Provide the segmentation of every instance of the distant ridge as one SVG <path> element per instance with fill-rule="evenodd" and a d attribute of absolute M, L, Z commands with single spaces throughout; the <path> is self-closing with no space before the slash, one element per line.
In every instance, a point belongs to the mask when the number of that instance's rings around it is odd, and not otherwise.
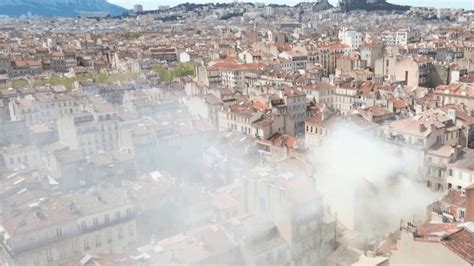
<path fill-rule="evenodd" d="M 0 0 L 0 14 L 16 17 L 29 14 L 36 16 L 53 17 L 61 16 L 62 17 L 76 17 L 86 13 L 92 13 L 90 14 L 98 13 L 114 15 L 120 15 L 128 10 L 115 4 L 108 3 L 106 0 Z"/>
<path fill-rule="evenodd" d="M 371 11 L 383 10 L 388 11 L 406 11 L 410 9 L 411 7 L 409 6 L 392 4 L 387 2 L 384 0 L 342 0 L 340 3 L 341 9 L 344 11 L 362 10 Z"/>

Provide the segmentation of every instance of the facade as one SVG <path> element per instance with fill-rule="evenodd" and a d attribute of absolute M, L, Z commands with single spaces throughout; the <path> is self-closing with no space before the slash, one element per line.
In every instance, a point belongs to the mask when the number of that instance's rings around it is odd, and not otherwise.
<path fill-rule="evenodd" d="M 245 135 L 252 136 L 263 139 L 267 139 L 275 133 L 278 132 L 284 132 L 285 126 L 284 116 L 270 112 L 265 114 L 266 110 L 259 110 L 254 108 L 252 102 L 241 101 L 219 111 L 218 116 L 219 132 L 234 131 L 238 131 Z"/>
<path fill-rule="evenodd" d="M 474 152 L 470 149 L 464 149 L 460 154 L 458 160 L 455 161 L 448 164 L 447 165 L 446 181 L 448 189 L 457 189 L 459 190 L 464 189 L 474 183 L 474 162 L 472 159 Z"/>
<path fill-rule="evenodd" d="M 9 74 L 11 70 L 11 60 L 10 58 L 6 56 L 0 55 L 0 73 L 7 74 Z"/>
<path fill-rule="evenodd" d="M 307 51 L 297 50 L 292 50 L 294 51 L 283 52 L 278 56 L 289 61 L 291 65 L 291 69 L 294 71 L 305 69 L 307 64 L 308 64 L 308 56 L 306 52 Z"/>
<path fill-rule="evenodd" d="M 355 103 L 358 98 L 358 90 L 356 86 L 355 88 L 355 84 L 350 83 L 346 83 L 344 84 L 338 85 L 335 90 L 333 96 L 333 107 L 339 109 L 342 113 L 346 113 L 354 108 L 355 108 Z"/>
<path fill-rule="evenodd" d="M 53 52 L 51 55 L 51 69 L 52 69 L 57 72 L 62 73 L 64 73 L 68 71 L 67 65 L 66 64 L 66 60 L 64 52 L 60 51 L 56 52 Z"/>
<path fill-rule="evenodd" d="M 29 169 L 27 170 L 40 169 L 46 165 L 42 158 L 39 148 L 33 145 L 21 146 L 23 145 L 9 145 L 11 146 L 4 147 L 2 151 L 3 159 L 7 168 L 13 170 L 22 170 Z"/>
<path fill-rule="evenodd" d="M 417 86 L 426 87 L 430 84 L 430 80 L 432 65 L 432 61 L 428 58 L 420 56 L 414 57 L 402 57 L 398 56 L 392 57 L 388 56 L 388 57 L 385 56 L 376 60 L 375 69 L 375 74 L 389 77 L 395 81 L 403 81 L 405 85 L 412 86 Z"/>
<path fill-rule="evenodd" d="M 38 201 L 29 206 L 19 206 L 15 211 L 21 214 L 6 219 L 3 224 L 4 229 L 2 247 L 3 258 L 10 264 L 19 265 L 61 265 L 69 263 L 72 259 L 85 253 L 96 252 L 113 252 L 118 253 L 126 251 L 129 246 L 136 242 L 136 227 L 134 206 L 123 191 L 114 191 L 105 189 L 85 194 L 77 192 L 66 195 L 61 195 Z"/>
<path fill-rule="evenodd" d="M 458 152 L 456 148 L 459 142 L 459 128 L 454 124 L 453 120 L 441 112 L 437 112 L 433 110 L 429 110 L 412 118 L 408 118 L 391 122 L 380 127 L 377 131 L 377 136 L 382 139 L 390 143 L 408 148 L 415 152 L 419 173 L 425 177 L 421 181 L 425 182 L 428 187 L 439 190 L 447 187 L 445 175 L 448 163 L 453 162 L 458 157 Z"/>
<path fill-rule="evenodd" d="M 449 85 L 441 85 L 436 88 L 435 93 L 437 100 L 440 105 L 455 104 L 459 104 L 463 106 L 469 113 L 474 111 L 474 85 L 467 83 L 454 83 Z"/>
<path fill-rule="evenodd" d="M 339 29 L 338 37 L 339 41 L 344 44 L 348 45 L 354 49 L 359 49 L 364 43 L 364 37 L 363 33 L 359 32 L 352 28 L 348 28 L 344 27 L 340 30 Z"/>
<path fill-rule="evenodd" d="M 333 95 L 335 91 L 336 86 L 332 84 L 325 82 L 321 82 L 323 83 L 309 84 L 304 86 L 302 90 L 306 93 L 307 100 L 312 101 L 314 100 L 316 103 L 331 107 L 333 106 L 333 101 L 334 97 Z"/>
<path fill-rule="evenodd" d="M 367 67 L 368 67 L 373 70 L 375 69 L 375 61 L 383 56 L 383 46 L 380 44 L 365 44 L 360 48 L 361 52 L 361 60 L 365 60 L 366 62 Z"/>
<path fill-rule="evenodd" d="M 412 31 L 386 31 L 382 32 L 382 40 L 385 45 L 390 46 L 405 46 L 412 40 L 417 36 L 416 32 Z"/>
<path fill-rule="evenodd" d="M 287 121 L 285 121 L 286 129 L 292 128 L 289 133 L 302 133 L 304 130 L 304 120 L 306 116 L 306 94 L 298 89 L 286 88 L 277 91 L 278 95 L 284 102 L 276 101 L 272 101 L 271 108 L 277 113 L 285 115 Z"/>
<path fill-rule="evenodd" d="M 311 264 L 317 264 L 321 258 L 319 253 L 322 234 L 322 212 L 320 198 L 312 185 L 307 181 L 290 173 L 282 173 L 279 175 L 272 175 L 270 170 L 263 169 L 259 172 L 254 172 L 246 175 L 244 181 L 244 205 L 246 210 L 261 216 L 265 217 L 275 224 L 279 231 L 281 236 L 289 245 L 290 261 L 296 265 Z"/>
<path fill-rule="evenodd" d="M 60 141 L 66 144 L 73 150 L 80 150 L 87 154 L 93 154 L 102 151 L 108 152 L 119 149 L 118 123 L 117 114 L 113 112 L 100 114 L 93 114 L 89 112 L 83 112 L 70 116 L 64 117 L 58 120 L 58 133 Z"/>
<path fill-rule="evenodd" d="M 222 84 L 223 85 L 237 91 L 244 92 L 249 86 L 253 86 L 257 78 L 257 74 L 260 68 L 260 64 L 257 63 L 247 64 L 238 63 L 237 61 L 233 60 L 224 60 L 220 61 L 213 62 L 209 65 L 219 71 Z"/>
<path fill-rule="evenodd" d="M 81 101 L 76 97 L 66 94 L 38 94 L 33 96 L 32 95 L 22 98 L 15 99 L 9 102 L 10 118 L 15 121 L 20 120 L 24 120 L 27 125 L 40 124 L 45 124 L 51 126 L 55 125 L 55 121 L 63 117 L 77 113 L 81 110 Z"/>

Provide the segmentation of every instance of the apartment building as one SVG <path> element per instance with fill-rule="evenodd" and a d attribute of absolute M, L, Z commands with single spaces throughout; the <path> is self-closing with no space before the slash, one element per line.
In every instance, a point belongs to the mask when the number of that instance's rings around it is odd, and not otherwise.
<path fill-rule="evenodd" d="M 398 31 L 383 31 L 381 35 L 383 43 L 388 46 L 406 46 L 409 42 L 417 37 L 417 32 L 415 31 L 402 30 Z"/>
<path fill-rule="evenodd" d="M 51 126 L 55 125 L 56 120 L 68 115 L 75 114 L 81 110 L 81 101 L 79 97 L 68 94 L 59 94 L 48 93 L 44 94 L 28 95 L 22 98 L 12 99 L 9 103 L 10 116 L 11 120 L 24 120 L 27 125 L 39 124 L 43 123 Z"/>
<path fill-rule="evenodd" d="M 99 252 L 110 253 L 108 252 L 121 253 L 136 244 L 136 212 L 132 201 L 127 195 L 125 189 L 109 187 L 89 190 L 36 199 L 21 205 L 14 205 L 8 218 L 5 218 L 2 224 L 3 229 L 2 242 L 2 256 L 4 263 L 11 265 L 63 265 L 68 264 L 75 258 L 85 253 Z M 18 197 L 29 193 L 21 192 Z"/>
<path fill-rule="evenodd" d="M 110 109 L 106 112 L 92 113 L 87 111 L 64 117 L 58 120 L 57 124 L 58 128 L 58 133 L 60 141 L 64 143 L 74 150 L 81 150 L 87 155 L 96 153 L 99 151 L 103 151 L 107 152 L 119 149 L 118 123 L 117 114 L 114 110 Z"/>
<path fill-rule="evenodd" d="M 474 151 L 471 149 L 465 149 L 460 152 L 459 156 L 456 161 L 451 162 L 445 166 L 447 169 L 445 174 L 447 187 L 449 189 L 463 190 L 469 186 L 474 183 Z"/>
<path fill-rule="evenodd" d="M 326 82 L 320 82 L 322 83 L 317 83 L 305 85 L 303 88 L 304 93 L 305 93 L 308 100 L 313 101 L 314 101 L 319 104 L 325 105 L 329 107 L 333 107 L 333 94 L 335 90 L 336 86 L 330 83 Z"/>
<path fill-rule="evenodd" d="M 172 62 L 176 62 L 178 59 L 178 57 L 176 49 L 171 47 L 151 47 L 153 48 L 149 48 L 150 57 L 156 60 L 163 61 Z"/>
<path fill-rule="evenodd" d="M 434 92 L 436 97 L 437 101 L 441 106 L 449 104 L 457 104 L 463 106 L 469 114 L 474 114 L 474 84 L 470 83 L 464 83 L 454 83 L 447 85 L 441 85 L 437 87 Z"/>
<path fill-rule="evenodd" d="M 363 33 L 357 31 L 353 28 L 350 28 L 344 27 L 338 31 L 338 38 L 341 43 L 348 45 L 354 49 L 359 49 L 364 43 L 364 37 Z"/>
<path fill-rule="evenodd" d="M 17 145 L 13 144 L 2 148 L 1 152 L 6 168 L 12 170 L 18 171 L 27 169 L 28 170 L 33 170 L 40 169 L 46 166 L 41 155 L 39 148 L 33 145 Z"/>
<path fill-rule="evenodd" d="M 330 112 L 326 109 L 319 112 L 312 116 L 308 117 L 305 121 L 305 142 L 308 147 L 320 145 L 333 131 L 336 127 L 342 124 L 349 124 L 353 125 L 356 131 L 358 130 L 371 133 L 370 132 L 376 129 L 379 125 L 365 118 L 361 115 L 357 113 L 355 114 L 342 115 L 340 114 L 334 114 Z"/>
<path fill-rule="evenodd" d="M 250 86 L 254 85 L 257 78 L 257 74 L 262 65 L 258 63 L 246 64 L 239 63 L 238 61 L 231 59 L 225 60 L 216 61 L 209 63 L 211 67 L 218 70 L 220 74 L 222 85 L 223 85 L 237 91 L 243 92 L 245 95 L 245 90 Z"/>
<path fill-rule="evenodd" d="M 285 114 L 285 116 L 289 118 L 285 123 L 288 130 L 291 126 L 291 130 L 287 134 L 293 134 L 302 133 L 304 130 L 304 120 L 306 116 L 306 95 L 303 91 L 299 89 L 295 89 L 288 87 L 284 87 L 284 88 L 276 90 L 278 97 L 284 101 L 279 101 L 278 99 L 274 99 L 277 101 L 271 101 L 271 107 L 274 111 L 273 112 L 280 114 Z"/>
<path fill-rule="evenodd" d="M 279 57 L 287 60 L 290 62 L 292 70 L 295 71 L 299 70 L 303 70 L 305 69 L 307 64 L 308 64 L 308 55 L 306 51 L 297 49 L 298 50 L 286 51 L 284 52 L 279 55 Z"/>
<path fill-rule="evenodd" d="M 37 60 L 16 60 L 16 59 L 12 61 L 11 73 L 10 71 L 11 76 L 16 77 L 30 75 L 34 76 L 43 72 L 43 66 L 41 61 Z"/>
<path fill-rule="evenodd" d="M 260 108 L 257 103 L 243 99 L 242 98 L 239 102 L 219 111 L 218 118 L 219 132 L 234 131 L 238 131 L 245 135 L 256 137 L 263 139 L 267 139 L 276 132 L 284 132 L 285 128 L 284 115 L 275 114 L 268 110 Z"/>
<path fill-rule="evenodd" d="M 433 222 L 443 220 L 451 222 L 464 222 L 466 214 L 466 203 L 467 199 L 465 191 L 461 190 L 450 189 L 445 196 L 441 199 L 434 202 L 427 207 L 428 215 L 428 219 Z"/>
<path fill-rule="evenodd" d="M 443 113 L 435 110 L 430 110 L 413 117 L 391 122 L 381 126 L 378 130 L 377 136 L 387 142 L 405 147 L 414 151 L 414 155 L 419 173 L 423 177 L 421 181 L 425 182 L 427 186 L 437 190 L 445 189 L 447 185 L 445 176 L 448 163 L 455 161 L 458 155 L 457 145 L 459 144 L 460 129 L 456 126 L 451 118 Z"/>
<path fill-rule="evenodd" d="M 344 83 L 337 86 L 334 91 L 333 95 L 333 101 L 332 106 L 340 111 L 344 114 L 351 110 L 355 108 L 356 101 L 359 97 L 358 96 L 358 85 L 353 82 L 347 82 L 349 83 Z"/>
<path fill-rule="evenodd" d="M 289 172 L 278 172 L 278 170 L 273 170 L 265 168 L 253 171 L 244 174 L 244 190 L 243 205 L 247 211 L 266 218 L 275 224 L 281 236 L 289 244 L 289 259 L 291 263 L 296 265 L 313 264 L 318 264 L 321 258 L 319 253 L 321 248 L 322 232 L 322 203 L 321 198 L 315 189 L 313 184 L 304 178 L 295 176 Z M 271 261 L 265 261 L 264 264 L 269 264 Z"/>
<path fill-rule="evenodd" d="M 375 69 L 375 61 L 383 56 L 383 45 L 374 43 L 369 43 L 371 44 L 365 44 L 361 46 L 360 51 L 361 60 L 365 60 L 366 62 L 366 66 L 373 70 Z"/>
<path fill-rule="evenodd" d="M 51 69 L 55 71 L 55 72 L 64 73 L 68 71 L 68 69 L 66 65 L 66 61 L 64 52 L 62 51 L 56 51 L 51 54 Z"/>
<path fill-rule="evenodd" d="M 255 266 L 260 265 L 269 265 L 282 266 L 290 263 L 289 245 L 288 242 L 283 239 L 276 225 L 263 217 L 256 215 L 245 215 L 247 216 L 235 218 L 239 223 L 226 223 L 228 233 L 239 246 L 243 262 L 247 265 Z"/>
<path fill-rule="evenodd" d="M 310 62 L 321 64 L 323 72 L 323 76 L 328 76 L 331 74 L 335 74 L 337 58 L 347 53 L 351 49 L 349 45 L 336 43 L 319 47 L 315 50 L 311 50 L 308 57 Z"/>
<path fill-rule="evenodd" d="M 199 66 L 198 65 L 196 75 L 197 81 L 205 85 L 206 86 L 210 89 L 214 89 L 218 87 L 221 83 L 222 81 L 221 76 L 219 70 L 213 67 Z"/>
<path fill-rule="evenodd" d="M 314 115 L 306 118 L 305 121 L 305 147 L 308 147 L 317 146 L 321 144 L 322 140 L 325 135 L 324 129 L 320 127 L 320 123 L 324 121 L 326 119 L 325 114 L 326 113 L 321 112 Z"/>
<path fill-rule="evenodd" d="M 1 73 L 5 74 L 9 74 L 11 69 L 11 60 L 8 56 L 0 55 L 0 75 Z"/>
<path fill-rule="evenodd" d="M 430 58 L 422 56 L 384 56 L 376 60 L 375 67 L 375 74 L 385 76 L 394 81 L 403 81 L 405 85 L 414 86 L 428 87 L 430 83 L 432 65 L 432 61 Z"/>

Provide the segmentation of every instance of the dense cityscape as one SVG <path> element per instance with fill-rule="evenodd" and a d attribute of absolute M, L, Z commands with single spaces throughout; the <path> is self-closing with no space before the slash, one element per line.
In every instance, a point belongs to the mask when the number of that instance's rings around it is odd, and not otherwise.
<path fill-rule="evenodd" d="M 41 10 L 39 0 L 23 3 L 7 0 L 0 9 L 0 43 L 0 265 L 256 265 L 386 266 L 391 265 L 474 265 L 474 6 L 467 1 L 465 9 L 414 7 L 391 4 L 383 0 L 341 0 L 336 6 L 325 0 L 299 3 L 295 6 L 238 2 L 231 3 L 162 5 L 147 11 L 137 2 L 132 11 L 100 0 L 81 1 L 81 7 L 72 8 L 76 0 L 66 0 L 69 11 L 59 11 L 62 0 Z"/>

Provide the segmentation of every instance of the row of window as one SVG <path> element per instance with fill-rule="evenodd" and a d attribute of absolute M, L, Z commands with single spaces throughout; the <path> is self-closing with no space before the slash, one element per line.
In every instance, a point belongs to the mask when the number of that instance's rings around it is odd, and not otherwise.
<path fill-rule="evenodd" d="M 91 243 L 95 243 L 95 248 L 98 248 L 102 246 L 103 242 L 102 238 L 100 233 L 97 233 L 94 238 L 95 241 L 90 241 L 90 238 L 84 238 L 82 242 L 84 251 L 89 251 L 93 247 Z M 46 258 L 48 263 L 52 263 L 55 259 L 51 248 L 47 248 L 46 251 Z M 106 243 L 111 244 L 114 240 L 114 234 L 113 230 L 106 231 Z M 120 226 L 116 228 L 116 240 L 122 240 L 124 237 L 124 233 L 123 228 Z M 79 241 L 75 239 L 72 243 L 72 250 L 74 254 L 78 254 L 80 252 Z M 133 224 L 128 224 L 128 233 L 129 237 L 133 237 L 135 235 L 134 226 Z M 62 234 L 61 228 L 58 228 L 57 231 L 58 234 Z M 39 265 L 39 261 L 35 260 L 33 265 Z"/>
<path fill-rule="evenodd" d="M 22 164 L 26 166 L 28 166 L 31 158 L 33 162 L 34 161 L 39 160 L 39 156 L 35 154 L 33 154 L 30 156 L 26 155 L 14 157 L 10 157 L 8 161 L 10 166 L 14 166 L 16 164 Z M 16 157 L 16 161 L 15 159 Z"/>
<path fill-rule="evenodd" d="M 103 223 L 100 223 L 98 217 L 94 217 L 92 220 L 92 225 L 88 224 L 86 220 L 81 221 L 80 225 L 78 225 L 80 229 L 85 230 L 83 229 L 87 229 L 90 226 L 95 227 L 99 225 L 100 224 L 106 224 L 110 223 L 111 219 L 110 218 L 110 214 L 104 214 L 103 219 Z M 115 220 L 118 220 L 122 218 L 122 214 L 120 211 L 116 211 L 115 214 Z M 131 216 L 133 212 L 131 208 L 127 208 L 126 212 L 126 216 Z"/>

